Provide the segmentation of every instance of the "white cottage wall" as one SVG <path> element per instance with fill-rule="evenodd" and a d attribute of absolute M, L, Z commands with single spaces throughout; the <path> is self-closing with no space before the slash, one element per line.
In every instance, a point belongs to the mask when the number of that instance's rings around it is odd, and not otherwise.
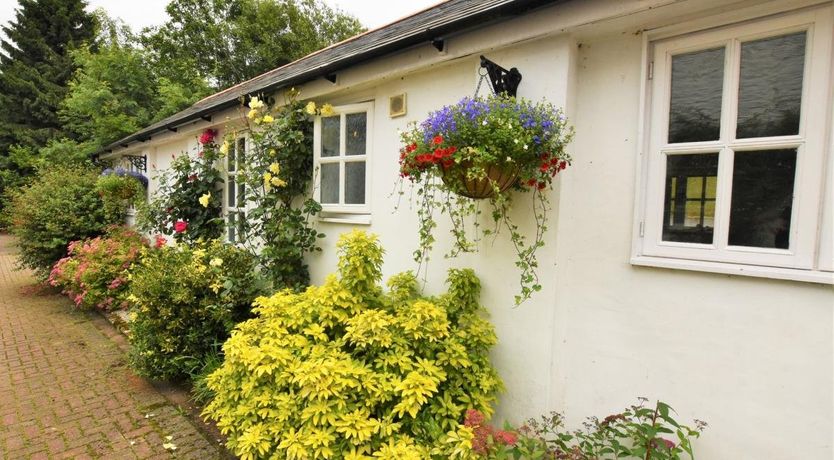
<path fill-rule="evenodd" d="M 442 257 L 450 249 L 448 238 L 449 225 L 446 217 L 439 214 L 437 234 L 440 240 L 432 253 L 428 268 L 426 291 L 432 293 L 443 291 L 446 272 L 450 267 L 472 267 L 481 279 L 483 288 L 482 301 L 489 310 L 501 341 L 493 356 L 508 389 L 501 399 L 501 412 L 506 415 L 533 414 L 547 407 L 550 389 L 549 375 L 555 290 L 554 277 L 555 245 L 552 240 L 540 251 L 542 290 L 520 308 L 513 309 L 513 297 L 518 291 L 518 273 L 514 264 L 515 255 L 505 234 L 481 241 L 478 253 L 465 255 L 452 260 Z M 420 121 L 432 110 L 475 92 L 479 59 L 473 56 L 442 67 L 406 76 L 337 102 L 351 103 L 371 100 L 375 101 L 371 177 L 373 181 L 371 196 L 372 218 L 370 225 L 360 227 L 377 234 L 387 252 L 383 269 L 386 278 L 401 271 L 418 269 L 411 253 L 417 248 L 417 223 L 415 211 L 410 207 L 410 187 L 406 184 L 403 196 L 397 195 L 399 141 L 397 130 L 406 128 L 407 121 Z M 570 57 L 576 44 L 565 37 L 527 43 L 490 53 L 489 57 L 504 66 L 523 69 L 525 80 L 518 95 L 534 99 L 546 98 L 558 106 L 564 105 L 567 98 Z M 337 256 L 335 246 L 339 234 L 350 230 L 355 226 L 322 222 L 318 229 L 328 235 L 322 242 L 323 252 L 309 259 L 313 282 L 320 282 L 335 269 Z M 513 213 L 523 232 L 532 232 L 528 217 L 533 202 L 528 195 L 518 195 Z M 388 97 L 403 92 L 407 94 L 408 116 L 391 119 L 388 114 Z M 551 212 L 551 228 L 555 228 L 557 209 Z M 487 208 L 482 225 L 492 225 Z M 555 205 L 558 201 L 555 193 L 552 200 Z M 394 211 L 399 200 L 399 211 Z M 487 92 L 486 82 L 482 94 Z"/>
<path fill-rule="evenodd" d="M 714 26 L 714 13 L 733 21 L 819 2 L 812 0 L 774 1 L 638 1 L 602 0 L 593 2 L 575 1 L 449 39 L 447 54 L 438 54 L 429 44 L 341 71 L 335 86 L 321 79 L 303 86 L 303 96 L 338 105 L 374 101 L 370 167 L 372 212 L 369 226 L 320 222 L 323 252 L 308 258 L 313 281 L 319 283 L 336 268 L 338 235 L 357 227 L 379 234 L 386 251 L 384 277 L 416 267 L 411 254 L 417 246 L 416 217 L 408 196 L 395 194 L 399 141 L 397 133 L 409 120 L 422 120 L 429 111 L 474 93 L 479 53 L 506 67 L 518 67 L 524 76 L 519 95 L 565 106 L 578 134 L 570 149 L 575 161 L 558 182 L 546 245 L 540 252 L 542 291 L 518 309 L 511 306 L 517 288 L 514 255 L 505 236 L 480 242 L 480 252 L 450 260 L 443 258 L 449 242 L 439 241 L 428 267 L 426 292 L 443 292 L 447 267 L 473 267 L 483 282 L 482 302 L 489 310 L 501 341 L 492 355 L 507 386 L 496 418 L 516 421 L 552 410 L 565 412 L 572 427 L 589 415 L 605 416 L 644 396 L 673 403 L 684 421 L 697 416 L 711 425 L 696 445 L 699 459 L 834 459 L 834 289 L 826 285 L 633 266 L 629 263 L 633 239 L 635 196 L 639 186 L 634 170 L 639 162 L 640 96 L 644 79 L 642 30 L 686 24 L 693 30 Z M 149 160 L 161 169 L 170 165 L 170 157 L 196 144 L 194 125 L 191 131 L 161 135 Z M 409 112 L 403 118 L 388 117 L 388 97 L 406 92 Z M 529 197 L 519 196 L 513 212 L 524 231 L 529 231 Z M 446 219 L 440 215 L 437 236 L 448 230 Z M 829 170 L 828 197 L 834 193 Z M 825 225 L 833 226 L 829 208 Z"/>
<path fill-rule="evenodd" d="M 561 209 L 557 231 L 556 328 L 562 325 L 563 335 L 555 337 L 553 407 L 565 411 L 574 425 L 585 415 L 608 415 L 640 395 L 673 403 L 682 419 L 701 418 L 711 425 L 697 445 L 700 458 L 757 459 L 829 459 L 834 457 L 832 446 L 834 372 L 832 365 L 834 289 L 825 285 L 640 267 L 629 265 L 633 220 L 632 207 L 637 185 L 634 179 L 639 150 L 637 142 L 643 46 L 641 37 L 625 34 L 612 40 L 583 43 L 578 53 L 575 162 L 562 179 Z"/>

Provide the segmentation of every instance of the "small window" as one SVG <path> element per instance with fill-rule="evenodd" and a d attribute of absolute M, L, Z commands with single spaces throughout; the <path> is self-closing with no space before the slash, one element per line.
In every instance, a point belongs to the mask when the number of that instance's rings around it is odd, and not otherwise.
<path fill-rule="evenodd" d="M 368 163 L 370 159 L 369 139 L 371 132 L 371 114 L 372 104 L 366 103 L 347 106 L 335 107 L 335 115 L 318 117 L 315 122 L 315 131 L 314 142 L 317 176 L 317 196 L 325 213 L 367 214 L 370 210 L 369 197 Z"/>
<path fill-rule="evenodd" d="M 828 7 L 652 42 L 650 54 L 653 68 L 647 88 L 649 113 L 644 200 L 634 261 L 641 264 L 642 257 L 704 262 L 708 265 L 680 264 L 681 268 L 753 265 L 770 269 L 798 269 L 817 273 L 826 269 L 828 256 L 817 248 L 826 246 L 820 239 L 832 236 L 819 233 L 820 216 L 824 211 L 824 182 L 827 118 L 832 106 L 828 95 L 832 33 Z M 656 262 L 663 266 L 676 266 L 670 262 Z"/>
<path fill-rule="evenodd" d="M 225 191 L 225 196 L 224 200 L 228 243 L 237 243 L 241 240 L 246 217 L 246 195 L 247 191 L 245 183 L 238 178 L 238 173 L 245 160 L 246 150 L 246 137 L 237 137 L 230 145 L 225 164 L 226 168 Z"/>

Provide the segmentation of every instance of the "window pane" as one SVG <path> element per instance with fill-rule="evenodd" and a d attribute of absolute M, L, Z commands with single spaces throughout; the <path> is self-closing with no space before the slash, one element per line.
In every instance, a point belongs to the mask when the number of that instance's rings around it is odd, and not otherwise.
<path fill-rule="evenodd" d="M 327 157 L 338 156 L 340 148 L 340 116 L 333 116 L 331 117 L 323 117 L 321 120 L 321 140 L 322 146 L 321 157 Z"/>
<path fill-rule="evenodd" d="M 228 241 L 232 243 L 236 242 L 236 213 L 230 212 L 227 216 L 227 223 Z"/>
<path fill-rule="evenodd" d="M 725 48 L 712 49 L 672 56 L 672 70 L 669 133 L 669 143 L 718 140 L 720 136 L 720 122 L 723 82 L 723 75 Z"/>
<path fill-rule="evenodd" d="M 367 126 L 366 113 L 346 114 L 346 155 L 364 155 L 366 152 L 366 136 Z"/>
<path fill-rule="evenodd" d="M 228 206 L 228 207 L 232 208 L 237 207 L 236 202 L 236 192 L 235 179 L 231 176 L 227 181 Z"/>
<path fill-rule="evenodd" d="M 246 214 L 241 212 L 236 214 L 238 214 L 236 230 L 238 231 L 236 237 L 242 240 L 245 239 L 244 224 L 245 224 Z"/>
<path fill-rule="evenodd" d="M 739 105 L 737 138 L 789 135 L 798 134 L 805 55 L 806 33 L 802 33 L 775 37 L 743 43 L 741 47 L 741 62 L 739 90 Z"/>
<path fill-rule="evenodd" d="M 237 192 L 236 203 L 237 207 L 242 207 L 245 205 L 246 187 L 245 183 L 242 182 L 237 184 Z"/>
<path fill-rule="evenodd" d="M 246 146 L 246 142 L 245 138 L 239 138 L 237 141 L 237 159 L 238 163 L 243 163 L 245 160 Z"/>
<path fill-rule="evenodd" d="M 324 204 L 339 204 L 339 163 L 321 164 L 321 202 Z"/>
<path fill-rule="evenodd" d="M 704 154 L 671 155 L 667 157 L 666 184 L 664 211 L 663 241 L 711 244 L 713 240 L 718 161 L 718 153 Z"/>
<path fill-rule="evenodd" d="M 753 152 L 736 152 L 734 163 L 729 238 L 729 245 L 740 246 L 787 249 L 789 245 L 789 238 L 796 166 L 796 149 L 785 149 Z"/>
<path fill-rule="evenodd" d="M 349 162 L 345 164 L 345 204 L 365 204 L 365 181 L 366 183 L 365 169 L 366 164 L 363 160 L 362 162 Z"/>
<path fill-rule="evenodd" d="M 229 147 L 227 158 L 227 172 L 234 172 L 236 169 L 236 149 L 234 144 Z"/>

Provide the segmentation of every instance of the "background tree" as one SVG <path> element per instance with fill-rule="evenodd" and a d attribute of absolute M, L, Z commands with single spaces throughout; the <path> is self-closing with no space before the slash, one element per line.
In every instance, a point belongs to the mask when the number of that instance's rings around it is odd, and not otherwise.
<path fill-rule="evenodd" d="M 65 128 L 77 138 L 85 140 L 84 150 L 90 153 L 106 145 L 186 107 L 209 92 L 207 84 L 201 79 L 173 81 L 159 75 L 158 69 L 151 65 L 148 52 L 140 46 L 137 38 L 122 21 L 109 18 L 103 10 L 97 10 L 96 15 L 101 25 L 98 42 L 95 47 L 87 47 L 72 52 L 77 71 L 69 84 L 69 92 L 60 109 L 60 118 Z"/>
<path fill-rule="evenodd" d="M 68 81 L 71 77 L 75 68 L 70 51 L 94 40 L 95 22 L 93 16 L 85 12 L 86 2 L 82 0 L 20 0 L 14 19 L 9 24 L 0 26 L 8 39 L 0 40 L 0 171 L 0 190 L 19 182 L 20 176 L 28 173 L 25 159 L 36 154 L 38 148 L 45 146 L 49 140 L 60 137 L 63 132 L 63 127 L 57 115 L 58 106 L 66 94 Z M 16 162 L 9 159 L 12 145 L 17 145 L 14 155 L 22 161 Z"/>
<path fill-rule="evenodd" d="M 152 53 L 158 67 L 173 73 L 205 78 L 217 89 L 226 88 L 283 65 L 336 42 L 346 39 L 364 30 L 359 21 L 354 17 L 332 8 L 317 0 L 172 0 L 166 8 L 170 19 L 158 28 L 146 30 L 143 42 Z"/>

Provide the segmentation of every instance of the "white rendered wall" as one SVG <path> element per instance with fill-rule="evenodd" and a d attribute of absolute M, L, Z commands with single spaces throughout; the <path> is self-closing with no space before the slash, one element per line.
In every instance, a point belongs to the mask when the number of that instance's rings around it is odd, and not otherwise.
<path fill-rule="evenodd" d="M 481 280 L 483 304 L 489 309 L 501 342 L 493 356 L 507 387 L 500 404 L 504 414 L 534 414 L 547 407 L 550 393 L 550 359 L 554 333 L 552 329 L 556 286 L 553 282 L 555 255 L 554 233 L 551 229 L 548 243 L 539 253 L 540 267 L 543 289 L 521 307 L 513 309 L 513 298 L 519 290 L 515 256 L 506 234 L 480 242 L 480 252 L 449 260 L 442 257 L 450 250 L 448 217 L 438 214 L 437 245 L 428 264 L 427 293 L 443 292 L 447 268 L 472 267 Z M 400 198 L 395 191 L 398 174 L 399 137 L 396 130 L 406 128 L 407 121 L 422 121 L 430 111 L 474 94 L 479 60 L 474 56 L 442 67 L 404 77 L 363 92 L 354 93 L 342 100 L 321 99 L 321 102 L 351 103 L 375 99 L 374 127 L 370 176 L 373 180 L 371 193 L 372 221 L 370 225 L 357 227 L 378 234 L 386 253 L 384 269 L 385 278 L 402 271 L 418 269 L 411 255 L 418 245 L 416 210 L 410 206 L 408 186 L 404 187 L 405 194 Z M 558 106 L 564 105 L 567 96 L 568 62 L 575 44 L 567 38 L 556 38 L 489 53 L 489 58 L 503 66 L 523 68 L 524 80 L 518 95 L 534 99 L 546 98 Z M 351 230 L 355 226 L 322 222 L 318 229 L 328 236 L 322 242 L 323 252 L 309 259 L 313 281 L 317 283 L 336 268 L 335 243 L 341 233 Z M 533 229 L 528 218 L 532 203 L 529 195 L 518 195 L 512 214 L 524 232 L 531 235 Z M 403 92 L 407 93 L 408 115 L 400 118 L 389 118 L 387 103 L 389 97 Z M 489 209 L 485 207 L 482 225 L 491 225 Z M 550 226 L 555 230 L 557 210 L 553 210 Z M 400 202 L 400 211 L 394 212 L 398 198 Z M 482 94 L 487 94 L 486 82 Z M 558 203 L 555 193 L 552 202 Z"/>
<path fill-rule="evenodd" d="M 632 237 L 635 168 L 638 162 L 637 129 L 641 83 L 641 36 L 625 36 L 595 43 L 584 43 L 578 53 L 576 109 L 573 119 L 577 128 L 573 166 L 563 178 L 558 237 L 556 324 L 566 325 L 563 336 L 556 338 L 553 366 L 554 405 L 567 413 L 575 424 L 585 414 L 609 414 L 639 395 L 672 403 L 685 421 L 697 416 L 711 425 L 697 445 L 700 459 L 832 459 L 832 444 L 834 375 L 832 365 L 834 289 L 825 285 L 630 266 L 629 259 Z"/>
<path fill-rule="evenodd" d="M 500 339 L 492 357 L 508 388 L 499 405 L 498 424 L 506 417 L 514 422 L 552 410 L 564 412 L 574 428 L 588 415 L 606 416 L 634 402 L 638 395 L 671 403 L 685 422 L 697 416 L 711 425 L 696 445 L 697 459 L 834 459 L 834 289 L 825 285 L 632 266 L 630 262 L 637 166 L 642 43 L 641 30 L 704 19 L 707 7 L 743 21 L 735 5 L 774 8 L 773 4 L 799 6 L 814 0 L 775 2 L 701 0 L 684 2 L 602 0 L 594 2 L 577 1 L 448 40 L 448 63 L 428 45 L 340 72 L 337 86 L 321 80 L 304 85 L 302 96 L 336 104 L 374 101 L 374 132 L 370 135 L 371 225 L 355 225 L 378 234 L 386 251 L 384 277 L 416 267 L 411 255 L 417 244 L 417 222 L 406 191 L 395 214 L 399 140 L 396 132 L 412 120 L 422 120 L 429 111 L 474 93 L 478 53 L 505 67 L 518 67 L 524 76 L 518 95 L 565 105 L 578 134 L 570 150 L 575 160 L 557 183 L 546 246 L 539 252 L 542 290 L 520 308 L 511 308 L 518 275 L 506 235 L 480 243 L 480 253 L 444 260 L 448 244 L 438 243 L 429 266 L 426 293 L 441 293 L 447 267 L 473 267 L 483 283 L 482 303 L 488 308 Z M 319 282 L 336 267 L 335 243 L 339 235 L 355 226 L 320 221 L 323 252 L 309 258 L 313 282 Z M 148 161 L 167 168 L 171 155 L 189 149 L 203 123 L 189 131 L 162 135 Z M 408 115 L 393 119 L 388 116 L 388 97 L 407 93 Z M 513 211 L 523 231 L 529 232 L 529 197 L 519 195 Z M 448 228 L 444 215 L 436 234 L 441 237 Z"/>

